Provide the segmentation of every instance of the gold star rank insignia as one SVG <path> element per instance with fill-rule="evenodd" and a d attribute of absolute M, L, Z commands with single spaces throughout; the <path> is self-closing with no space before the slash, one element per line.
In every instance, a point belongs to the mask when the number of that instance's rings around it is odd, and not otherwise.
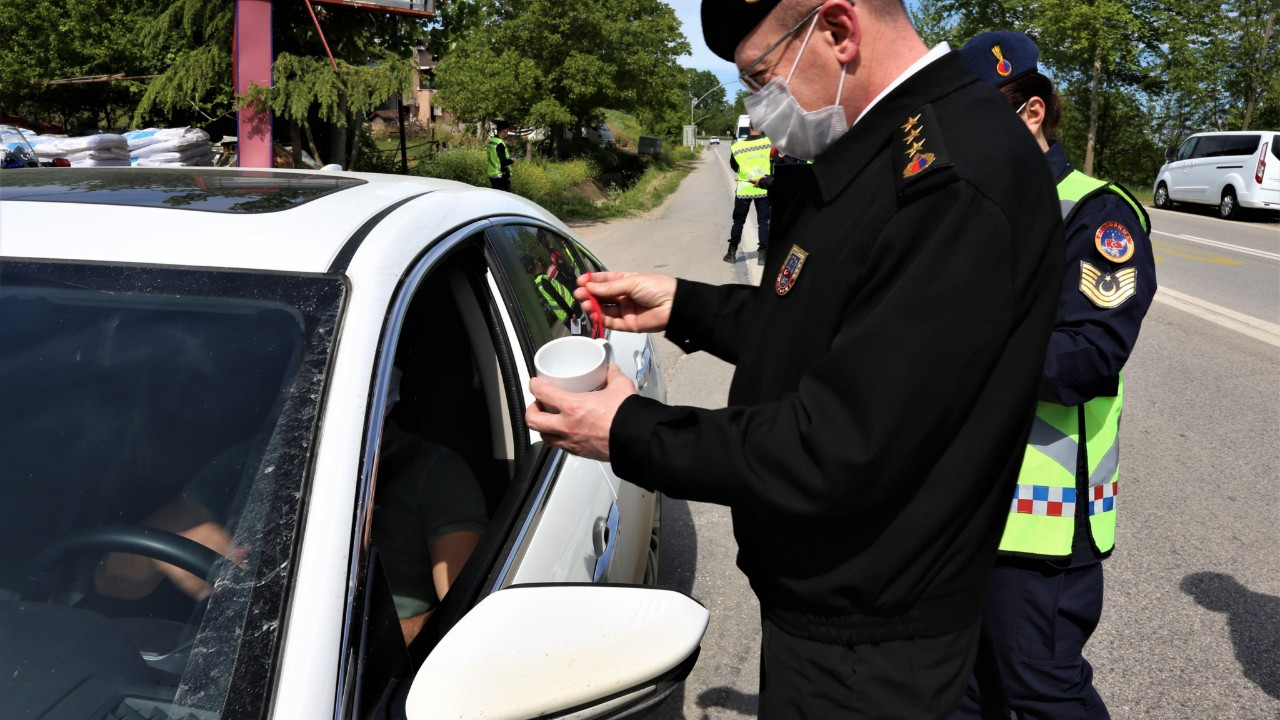
<path fill-rule="evenodd" d="M 1113 309 L 1121 305 L 1136 294 L 1137 271 L 1135 267 L 1127 267 L 1114 272 L 1105 272 L 1085 261 L 1081 261 L 1081 275 L 1079 289 L 1089 300 L 1101 309 Z"/>
<path fill-rule="evenodd" d="M 916 116 L 909 118 L 905 124 L 901 126 L 901 128 L 905 134 L 907 132 L 917 123 L 921 116 L 917 114 Z"/>
<path fill-rule="evenodd" d="M 917 127 L 910 130 L 905 138 L 904 137 L 904 142 L 910 143 L 915 141 L 918 136 L 919 136 L 923 129 L 922 127 Z"/>

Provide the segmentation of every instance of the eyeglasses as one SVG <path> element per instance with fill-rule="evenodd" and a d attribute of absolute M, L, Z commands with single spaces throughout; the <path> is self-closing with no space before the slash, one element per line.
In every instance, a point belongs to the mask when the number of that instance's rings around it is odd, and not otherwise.
<path fill-rule="evenodd" d="M 740 72 L 738 78 L 751 93 L 759 92 L 763 87 L 763 83 L 758 82 L 754 77 L 767 71 L 768 69 L 752 70 L 776 49 L 787 41 L 798 31 L 810 21 L 823 6 L 820 4 L 807 13 L 799 22 Z"/>
<path fill-rule="evenodd" d="M 1027 107 L 1029 101 L 1024 101 L 1015 111 L 1015 115 L 1020 115 Z"/>

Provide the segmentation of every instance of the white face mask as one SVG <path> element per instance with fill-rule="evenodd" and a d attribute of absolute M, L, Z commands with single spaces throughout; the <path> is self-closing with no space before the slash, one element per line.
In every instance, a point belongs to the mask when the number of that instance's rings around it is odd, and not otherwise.
<path fill-rule="evenodd" d="M 805 111 L 794 98 L 788 86 L 818 19 L 817 15 L 806 34 L 800 50 L 787 78 L 774 77 L 758 92 L 745 98 L 744 103 L 753 125 L 761 130 L 782 153 L 810 161 L 828 148 L 848 130 L 843 108 L 839 105 L 845 74 L 845 66 L 843 66 L 835 104 L 810 112 Z"/>

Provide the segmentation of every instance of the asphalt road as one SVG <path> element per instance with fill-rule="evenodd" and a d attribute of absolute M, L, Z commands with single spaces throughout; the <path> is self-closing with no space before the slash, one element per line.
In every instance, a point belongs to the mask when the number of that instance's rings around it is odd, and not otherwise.
<path fill-rule="evenodd" d="M 1263 222 L 1227 223 L 1195 212 L 1152 211 L 1160 290 L 1127 369 L 1118 548 L 1106 565 L 1106 601 L 1102 622 L 1085 654 L 1095 665 L 1097 685 L 1115 718 L 1280 718 L 1280 492 L 1280 350 L 1280 226 Z M 654 714 L 659 720 L 738 718 L 755 716 L 758 661 L 758 606 L 734 561 L 736 549 L 725 508 L 665 498 L 661 582 L 687 591 L 710 608 L 711 622 L 697 666 L 681 691 Z M 613 269 L 656 271 L 709 282 L 759 282 L 752 216 L 741 247 L 748 262 L 722 264 L 730 220 L 732 185 L 727 169 L 728 145 L 706 149 L 698 167 L 666 204 L 644 217 L 574 228 Z M 723 407 L 733 368 L 704 354 L 684 355 L 665 339 L 659 343 L 671 403 Z"/>

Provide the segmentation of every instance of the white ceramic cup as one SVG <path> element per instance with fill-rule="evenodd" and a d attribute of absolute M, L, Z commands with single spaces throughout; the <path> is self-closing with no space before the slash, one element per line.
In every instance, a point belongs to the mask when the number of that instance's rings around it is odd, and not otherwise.
<path fill-rule="evenodd" d="M 534 364 L 538 377 L 559 388 L 572 392 L 589 392 L 604 386 L 612 355 L 610 343 L 602 338 L 595 339 L 583 336 L 566 336 L 549 341 L 535 353 Z"/>

